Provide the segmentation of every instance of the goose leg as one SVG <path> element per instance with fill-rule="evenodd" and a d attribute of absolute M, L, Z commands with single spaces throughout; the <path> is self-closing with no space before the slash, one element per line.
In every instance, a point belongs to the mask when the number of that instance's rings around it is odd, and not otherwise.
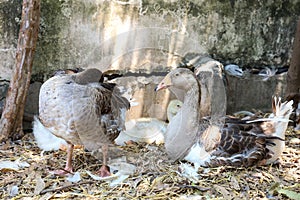
<path fill-rule="evenodd" d="M 106 177 L 111 175 L 109 167 L 107 165 L 107 160 L 108 148 L 108 144 L 107 146 L 106 144 L 102 146 L 103 159 L 103 163 L 101 167 L 98 172 L 99 176 L 102 177 Z"/>
<path fill-rule="evenodd" d="M 67 155 L 67 159 L 65 169 L 65 171 L 73 172 L 72 161 L 72 157 L 74 146 L 73 144 L 68 144 Z"/>
<path fill-rule="evenodd" d="M 67 157 L 66 164 L 65 168 L 61 170 L 56 170 L 52 172 L 56 175 L 61 175 L 63 176 L 70 173 L 73 173 L 72 161 L 72 157 L 74 146 L 73 144 L 68 143 L 67 146 Z"/>

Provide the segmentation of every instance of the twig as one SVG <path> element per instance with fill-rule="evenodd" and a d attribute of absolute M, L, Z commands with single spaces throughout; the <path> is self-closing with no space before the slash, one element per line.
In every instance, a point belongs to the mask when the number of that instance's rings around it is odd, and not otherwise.
<path fill-rule="evenodd" d="M 86 181 L 78 183 L 74 183 L 72 184 L 59 187 L 51 189 L 46 189 L 41 191 L 40 194 L 44 194 L 50 192 L 56 192 L 67 188 L 81 185 L 94 183 L 98 181 L 96 181 L 92 180 L 94 181 Z"/>
<path fill-rule="evenodd" d="M 185 185 L 180 184 L 176 185 L 177 187 L 185 189 L 196 189 L 203 192 L 210 190 L 210 188 L 200 187 L 202 186 L 190 185 Z"/>

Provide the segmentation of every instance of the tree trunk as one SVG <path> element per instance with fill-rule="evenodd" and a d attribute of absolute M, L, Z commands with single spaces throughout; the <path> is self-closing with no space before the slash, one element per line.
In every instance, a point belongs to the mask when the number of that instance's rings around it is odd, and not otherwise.
<path fill-rule="evenodd" d="M 300 91 L 300 18 L 298 21 L 297 28 L 294 41 L 290 67 L 289 68 L 287 76 L 287 88 L 286 95 L 288 95 L 292 93 L 299 93 Z"/>
<path fill-rule="evenodd" d="M 22 23 L 21 21 L 19 36 L 16 54 L 15 66 L 10 83 L 6 98 L 6 101 L 0 122 L 0 142 L 5 141 L 10 138 L 13 139 L 17 139 L 23 136 L 23 128 L 22 124 L 26 97 L 30 82 L 31 73 L 34 54 L 37 41 L 39 27 L 40 17 L 40 0 L 23 0 L 22 15 Z"/>

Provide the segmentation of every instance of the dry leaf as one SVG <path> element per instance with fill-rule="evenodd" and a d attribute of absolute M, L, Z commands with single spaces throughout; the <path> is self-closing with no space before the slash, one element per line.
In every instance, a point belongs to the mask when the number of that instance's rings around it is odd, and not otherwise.
<path fill-rule="evenodd" d="M 54 197 L 52 196 L 55 195 L 51 193 L 47 193 L 40 198 L 38 199 L 41 200 L 48 200 Z"/>
<path fill-rule="evenodd" d="M 231 180 L 231 184 L 234 189 L 239 191 L 241 189 L 237 180 L 234 176 L 232 176 L 230 182 Z"/>
<path fill-rule="evenodd" d="M 109 165 L 111 171 L 117 171 L 117 173 L 112 175 L 108 177 L 100 177 L 91 173 L 91 172 L 86 170 L 87 174 L 92 178 L 95 180 L 111 181 L 110 186 L 113 187 L 121 183 L 131 175 L 135 172 L 136 168 L 137 167 L 133 165 L 125 162 L 116 162 Z"/>
<path fill-rule="evenodd" d="M 95 175 L 89 171 L 87 169 L 86 172 L 93 180 L 102 181 L 104 181 L 111 180 L 117 176 L 113 174 L 113 175 L 106 177 L 102 177 Z"/>
<path fill-rule="evenodd" d="M 0 168 L 1 172 L 3 170 L 10 170 L 17 171 L 23 168 L 31 166 L 26 162 L 21 162 L 18 160 L 17 160 L 13 162 L 11 161 L 1 161 L 0 164 Z"/>
<path fill-rule="evenodd" d="M 14 197 L 14 196 L 18 195 L 19 191 L 19 187 L 17 185 L 13 185 L 10 189 L 9 187 L 9 195 L 10 197 Z"/>
<path fill-rule="evenodd" d="M 37 175 L 36 176 L 35 182 L 36 180 L 36 185 L 34 190 L 34 194 L 36 195 L 40 194 L 40 193 L 45 187 L 45 183 L 44 181 L 39 174 Z"/>
<path fill-rule="evenodd" d="M 224 187 L 219 185 L 215 185 L 212 187 L 214 187 L 216 191 L 223 195 L 224 199 L 232 199 L 233 197 L 229 191 Z"/>
<path fill-rule="evenodd" d="M 75 182 L 79 182 L 81 179 L 80 173 L 78 172 L 76 172 L 72 175 L 71 173 L 66 179 L 67 181 L 77 183 Z"/>

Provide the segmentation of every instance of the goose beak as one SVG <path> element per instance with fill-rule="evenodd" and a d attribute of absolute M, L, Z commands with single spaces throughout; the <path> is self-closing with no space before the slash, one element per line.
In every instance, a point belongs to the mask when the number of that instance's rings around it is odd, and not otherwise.
<path fill-rule="evenodd" d="M 169 76 L 167 76 L 155 87 L 154 91 L 156 91 L 156 92 L 160 90 L 165 89 L 171 86 L 172 84 L 171 85 L 171 80 Z"/>

